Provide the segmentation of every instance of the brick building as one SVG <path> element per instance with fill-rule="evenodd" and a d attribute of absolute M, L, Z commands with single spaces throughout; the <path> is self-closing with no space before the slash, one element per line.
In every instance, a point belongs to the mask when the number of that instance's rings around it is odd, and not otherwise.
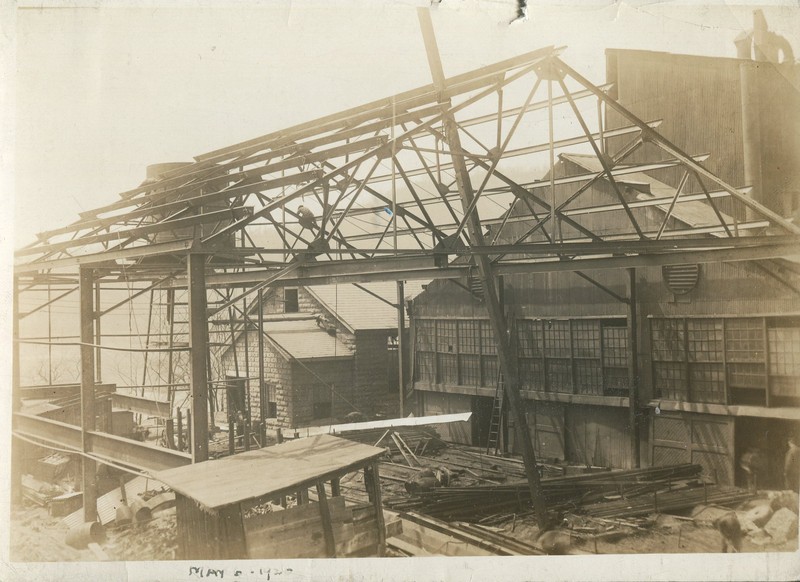
<path fill-rule="evenodd" d="M 226 380 L 233 410 L 243 410 L 249 406 L 251 417 L 281 427 L 297 427 L 334 422 L 353 412 L 359 412 L 366 417 L 396 414 L 399 404 L 397 349 L 396 283 L 370 283 L 361 285 L 337 285 L 276 289 L 265 295 L 263 322 L 264 381 L 260 386 L 257 379 L 259 351 L 258 330 L 252 328 L 246 333 L 238 332 L 232 349 L 229 344 L 221 356 L 221 370 Z M 257 309 L 250 316 L 250 322 L 258 319 Z M 266 411 L 261 410 L 260 402 L 266 403 Z M 226 410 L 227 402 L 220 402 L 221 408 Z"/>

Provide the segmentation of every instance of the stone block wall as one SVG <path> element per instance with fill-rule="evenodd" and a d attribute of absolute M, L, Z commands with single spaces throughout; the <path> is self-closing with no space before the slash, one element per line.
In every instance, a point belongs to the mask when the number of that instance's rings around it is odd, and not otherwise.
<path fill-rule="evenodd" d="M 274 387 L 274 396 L 277 406 L 278 424 L 282 426 L 290 426 L 290 422 L 281 422 L 292 417 L 292 400 L 290 396 L 291 384 L 291 364 L 265 340 L 264 345 L 264 366 L 265 382 Z M 247 371 L 251 377 L 258 377 L 258 331 L 252 331 L 247 334 L 247 350 L 245 350 L 244 336 L 239 336 L 236 346 L 236 361 L 232 349 L 225 353 L 222 359 L 222 370 L 224 374 L 236 374 L 236 362 L 239 368 L 238 375 L 242 377 L 246 376 Z M 251 416 L 254 421 L 262 419 L 259 394 L 260 387 L 257 379 L 249 380 L 249 394 L 251 409 Z M 226 398 L 222 394 L 220 400 L 221 410 L 226 410 Z"/>
<path fill-rule="evenodd" d="M 354 358 L 341 358 L 333 360 L 305 360 L 301 362 L 294 361 L 291 365 L 292 382 L 291 399 L 292 403 L 291 414 L 288 418 L 292 426 L 299 427 L 340 422 L 346 414 L 360 409 L 359 394 L 354 385 Z M 331 416 L 322 418 L 314 418 L 314 402 L 332 402 Z M 333 384 L 333 395 L 331 388 Z"/>

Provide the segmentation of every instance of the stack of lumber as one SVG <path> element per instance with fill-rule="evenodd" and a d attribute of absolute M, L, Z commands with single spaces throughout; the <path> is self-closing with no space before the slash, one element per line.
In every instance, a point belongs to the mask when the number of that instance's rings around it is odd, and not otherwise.
<path fill-rule="evenodd" d="M 335 435 L 343 438 L 365 444 L 389 449 L 389 454 L 402 459 L 401 452 L 398 448 L 395 440 L 391 438 L 391 433 L 398 435 L 411 451 L 418 455 L 440 449 L 446 445 L 440 439 L 436 430 L 430 426 L 406 426 L 408 427 L 378 428 L 340 432 Z"/>
<path fill-rule="evenodd" d="M 703 501 L 704 496 L 726 502 L 729 491 L 716 487 L 701 486 L 697 479 L 702 469 L 700 465 L 685 464 L 644 469 L 608 471 L 599 473 L 545 478 L 540 481 L 547 509 L 580 513 L 581 509 L 590 506 L 598 517 L 628 515 L 629 507 L 645 513 L 673 508 L 684 498 L 688 504 L 686 508 Z M 441 519 L 473 522 L 490 515 L 528 510 L 531 495 L 526 482 L 521 484 L 439 488 L 420 492 L 410 498 L 386 498 L 386 506 L 403 511 L 415 510 Z M 669 502 L 655 508 L 655 503 L 666 491 Z M 609 513 L 602 513 L 601 507 L 608 507 L 609 500 L 615 502 Z M 687 495 L 696 486 L 698 491 Z"/>

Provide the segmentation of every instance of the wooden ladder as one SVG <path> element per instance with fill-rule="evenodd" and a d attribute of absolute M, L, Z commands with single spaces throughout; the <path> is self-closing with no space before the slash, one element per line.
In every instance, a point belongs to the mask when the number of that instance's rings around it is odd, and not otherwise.
<path fill-rule="evenodd" d="M 491 413 L 486 454 L 491 454 L 495 455 L 499 454 L 501 428 L 504 411 L 504 377 L 501 371 L 498 374 L 498 380 Z"/>

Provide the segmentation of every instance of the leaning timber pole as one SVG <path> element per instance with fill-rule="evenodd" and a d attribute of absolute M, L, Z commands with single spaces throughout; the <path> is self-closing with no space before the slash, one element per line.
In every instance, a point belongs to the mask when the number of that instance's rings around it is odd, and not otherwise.
<path fill-rule="evenodd" d="M 546 507 L 542 494 L 535 456 L 519 389 L 516 355 L 511 351 L 506 320 L 495 288 L 493 271 L 488 255 L 479 254 L 473 256 L 478 268 L 490 321 L 495 336 L 500 367 L 505 377 L 505 390 L 515 422 L 517 439 L 521 446 L 526 475 L 537 521 L 541 531 L 548 527 Z M 461 201 L 465 212 L 471 207 L 474 194 L 462 150 L 457 124 L 452 114 L 446 112 L 443 116 L 444 132 L 447 139 Z M 444 111 L 450 109 L 450 101 L 444 98 L 445 80 L 428 8 L 419 8 L 418 13 L 434 85 L 440 95 L 439 101 Z M 466 224 L 472 246 L 483 246 L 484 242 L 478 215 L 475 209 L 471 214 Z"/>

